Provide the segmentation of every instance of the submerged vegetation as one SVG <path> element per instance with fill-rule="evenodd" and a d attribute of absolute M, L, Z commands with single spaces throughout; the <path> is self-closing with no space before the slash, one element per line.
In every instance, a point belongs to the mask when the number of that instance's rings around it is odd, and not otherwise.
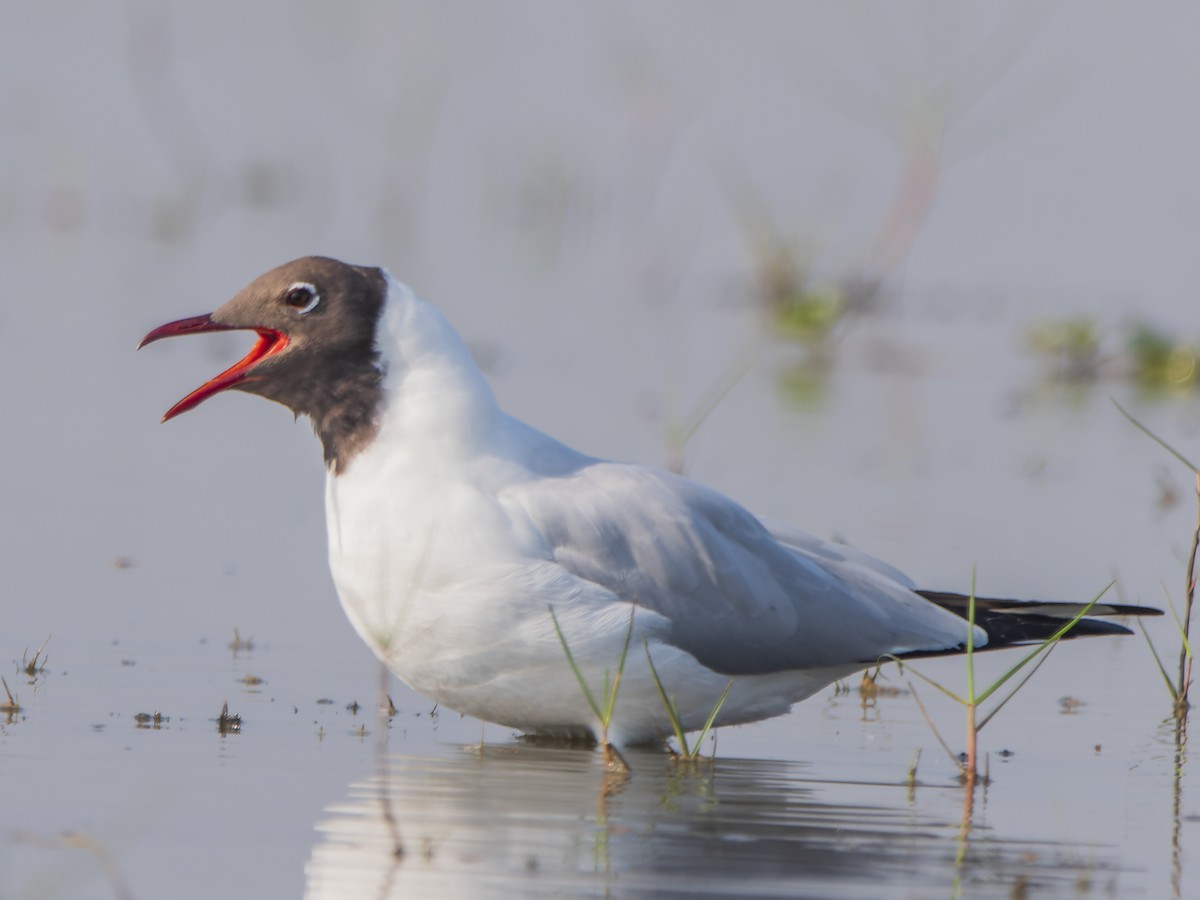
<path fill-rule="evenodd" d="M 1127 350 L 1134 364 L 1134 377 L 1143 387 L 1154 389 L 1194 390 L 1200 383 L 1197 364 L 1200 359 L 1200 343 L 1193 339 L 1173 339 L 1169 334 L 1140 322 L 1133 325 L 1126 342 Z"/>
<path fill-rule="evenodd" d="M 1090 317 L 1079 316 L 1059 319 L 1047 319 L 1036 322 L 1026 330 L 1026 342 L 1029 349 L 1041 356 L 1048 366 L 1050 377 L 1055 380 L 1071 382 L 1092 381 L 1099 377 L 1102 360 L 1100 350 L 1103 334 L 1095 322 Z"/>
<path fill-rule="evenodd" d="M 754 258 L 753 289 L 762 307 L 768 314 L 775 334 L 805 346 L 813 363 L 829 363 L 835 344 L 847 327 L 853 315 L 869 310 L 881 286 L 878 280 L 861 276 L 827 277 L 818 275 L 814 269 L 812 254 L 801 241 L 789 239 L 760 213 L 745 228 Z"/>
<path fill-rule="evenodd" d="M 1200 339 L 1174 335 L 1140 320 L 1131 321 L 1114 335 L 1090 316 L 1071 316 L 1062 318 L 1041 320 L 1026 328 L 1025 339 L 1027 348 L 1042 359 L 1050 380 L 1076 384 L 1089 384 L 1105 378 L 1126 379 L 1151 392 L 1193 391 L 1200 387 Z"/>
<path fill-rule="evenodd" d="M 765 308 L 769 311 L 775 331 L 783 337 L 800 343 L 819 355 L 830 352 L 836 329 L 856 306 L 848 287 L 833 281 L 816 279 L 808 267 L 808 263 L 796 249 L 775 235 L 770 235 L 755 243 L 757 263 L 757 291 Z"/>

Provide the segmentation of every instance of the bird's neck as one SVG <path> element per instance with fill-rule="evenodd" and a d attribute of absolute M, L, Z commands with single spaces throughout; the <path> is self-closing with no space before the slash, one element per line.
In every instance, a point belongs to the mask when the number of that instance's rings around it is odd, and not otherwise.
<path fill-rule="evenodd" d="M 382 385 L 384 372 L 373 362 L 346 371 L 335 379 L 331 388 L 328 383 L 313 387 L 310 393 L 311 408 L 305 411 L 311 420 L 315 432 L 322 443 L 326 465 L 335 474 L 341 474 L 355 457 L 377 437 L 385 394 Z"/>
<path fill-rule="evenodd" d="M 385 453 L 402 449 L 409 455 L 428 454 L 430 458 L 449 461 L 476 453 L 499 417 L 494 395 L 465 344 L 443 316 L 402 284 L 390 282 L 387 302 L 378 325 L 377 340 L 383 377 L 383 399 L 374 440 Z"/>

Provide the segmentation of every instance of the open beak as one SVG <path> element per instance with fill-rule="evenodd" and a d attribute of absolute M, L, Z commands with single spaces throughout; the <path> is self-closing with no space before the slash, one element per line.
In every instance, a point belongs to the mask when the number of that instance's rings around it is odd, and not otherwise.
<path fill-rule="evenodd" d="M 164 422 L 195 407 L 209 397 L 253 377 L 249 371 L 261 361 L 280 352 L 288 346 L 288 336 L 276 330 L 262 327 L 229 325 L 213 321 L 210 315 L 200 315 L 171 322 L 154 329 L 145 336 L 138 345 L 138 349 L 163 338 L 196 333 L 232 330 L 253 330 L 258 334 L 258 339 L 247 355 L 232 366 L 206 382 L 183 398 L 168 410 L 162 418 Z"/>

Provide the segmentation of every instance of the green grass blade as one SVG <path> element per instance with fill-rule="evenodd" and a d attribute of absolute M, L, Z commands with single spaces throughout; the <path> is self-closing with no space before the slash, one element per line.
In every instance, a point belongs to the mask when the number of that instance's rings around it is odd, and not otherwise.
<path fill-rule="evenodd" d="M 889 654 L 885 657 L 900 664 L 908 671 L 938 690 L 951 699 L 963 706 L 968 705 L 968 701 L 931 678 L 925 675 L 910 665 L 904 660 L 897 656 Z"/>
<path fill-rule="evenodd" d="M 652 660 L 647 642 L 643 640 L 644 647 L 650 671 L 660 697 L 680 746 L 682 755 L 690 756 L 688 746 L 677 707 L 668 696 L 655 667 Z"/>
<path fill-rule="evenodd" d="M 1184 650 L 1189 658 L 1195 658 L 1190 645 L 1189 639 L 1188 630 L 1164 584 L 1164 590 L 1169 608 L 1180 634 Z"/>
<path fill-rule="evenodd" d="M 704 740 L 711 728 L 733 685 L 733 681 L 730 681 L 727 685 L 710 714 L 700 732 L 695 744 L 695 755 L 698 755 Z"/>
<path fill-rule="evenodd" d="M 672 447 L 682 450 L 691 440 L 707 419 L 753 367 L 756 361 L 756 355 L 746 355 L 720 377 L 717 382 L 711 385 L 699 402 L 683 421 L 668 428 L 668 441 Z"/>
<path fill-rule="evenodd" d="M 1191 470 L 1195 474 L 1200 475 L 1200 469 L 1183 455 L 1126 411 L 1116 400 L 1110 397 L 1110 400 L 1118 410 L 1124 416 L 1135 426 Z"/>
<path fill-rule="evenodd" d="M 601 709 L 585 680 L 584 675 L 575 660 L 555 614 L 553 607 L 548 606 L 549 611 L 557 634 L 571 668 L 589 705 L 598 719 L 602 722 L 606 721 L 602 714 Z"/>
<path fill-rule="evenodd" d="M 976 702 L 981 704 L 1029 663 L 1048 648 L 1054 645 L 1076 625 L 1081 619 L 1085 617 L 1111 587 L 1115 583 L 1110 581 L 1101 592 L 1097 595 L 1075 616 L 1037 646 L 994 682 L 977 698 Z"/>
<path fill-rule="evenodd" d="M 629 621 L 615 675 L 611 683 L 611 693 L 609 689 L 609 684 L 606 670 L 606 692 L 605 715 L 602 720 L 607 725 L 611 720 L 631 641 L 634 624 L 635 606 L 631 606 Z"/>
<path fill-rule="evenodd" d="M 1056 644 L 1049 647 L 1018 683 L 976 726 L 976 733 L 980 732 L 986 725 L 1012 698 L 1036 672 L 1048 658 Z"/>
<path fill-rule="evenodd" d="M 920 698 L 912 682 L 908 682 L 909 688 L 921 712 L 939 744 L 957 768 L 962 772 L 963 766 L 961 761 L 953 752 L 945 742 Z"/>
<path fill-rule="evenodd" d="M 1145 639 L 1155 661 L 1157 666 L 1172 697 L 1173 701 L 1178 701 L 1178 693 L 1175 686 L 1162 661 L 1149 635 L 1140 619 L 1137 623 L 1139 630 Z"/>

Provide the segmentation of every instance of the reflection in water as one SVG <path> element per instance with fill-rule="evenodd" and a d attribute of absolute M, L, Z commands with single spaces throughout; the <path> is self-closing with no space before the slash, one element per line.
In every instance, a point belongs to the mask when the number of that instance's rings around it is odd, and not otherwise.
<path fill-rule="evenodd" d="M 1187 764 L 1188 709 L 1186 705 L 1178 709 L 1173 719 L 1174 773 L 1172 781 L 1171 882 L 1173 898 L 1183 898 L 1183 868 L 1184 854 L 1181 838 L 1183 817 L 1183 792 L 1182 777 Z"/>
<path fill-rule="evenodd" d="M 351 785 L 346 801 L 329 807 L 307 870 L 307 897 L 546 896 L 726 893 L 739 896 L 951 896 L 963 888 L 967 896 L 1007 896 L 1032 888 L 1076 894 L 1081 884 L 1097 885 L 1116 877 L 1103 847 L 992 840 L 986 828 L 976 824 L 960 865 L 962 794 L 958 786 L 921 787 L 911 796 L 905 784 L 850 784 L 805 780 L 803 766 L 793 762 L 722 759 L 691 772 L 675 767 L 665 755 L 642 754 L 631 757 L 633 777 L 618 791 L 607 793 L 600 754 L 520 745 L 479 747 L 449 758 L 388 757 L 386 775 Z M 386 784 L 404 851 L 397 857 L 379 797 Z"/>

